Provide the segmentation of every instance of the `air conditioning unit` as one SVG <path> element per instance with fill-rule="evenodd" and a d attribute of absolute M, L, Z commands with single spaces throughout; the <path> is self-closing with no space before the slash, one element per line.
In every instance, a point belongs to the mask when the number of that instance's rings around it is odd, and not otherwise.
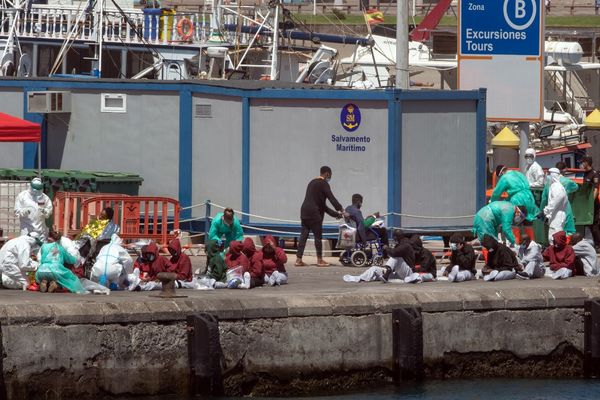
<path fill-rule="evenodd" d="M 70 92 L 62 91 L 34 91 L 28 92 L 27 111 L 29 113 L 71 113 L 71 103 Z"/>

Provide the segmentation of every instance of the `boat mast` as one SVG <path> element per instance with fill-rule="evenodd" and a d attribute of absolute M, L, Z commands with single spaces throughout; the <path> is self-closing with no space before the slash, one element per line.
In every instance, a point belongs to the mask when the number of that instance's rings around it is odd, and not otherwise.
<path fill-rule="evenodd" d="M 271 3 L 275 6 L 275 11 L 273 27 L 273 37 L 272 48 L 271 63 L 270 80 L 277 80 L 278 74 L 278 51 L 279 29 L 279 19 L 280 1 L 278 0 Z"/>

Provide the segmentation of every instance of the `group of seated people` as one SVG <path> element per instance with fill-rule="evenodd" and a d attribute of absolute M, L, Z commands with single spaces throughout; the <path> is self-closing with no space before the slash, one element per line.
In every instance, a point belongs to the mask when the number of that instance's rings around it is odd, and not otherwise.
<path fill-rule="evenodd" d="M 242 241 L 232 241 L 223 258 L 224 244 L 220 244 L 216 241 L 210 241 L 206 247 L 207 261 L 206 275 L 210 280 L 210 285 L 215 288 L 248 289 L 263 285 L 276 286 L 288 283 L 288 277 L 285 267 L 287 256 L 283 249 L 278 246 L 273 236 L 268 235 L 264 238 L 262 248 L 258 251 L 252 238 L 247 238 Z"/>
<path fill-rule="evenodd" d="M 553 243 L 542 252 L 542 247 L 527 234 L 522 235 L 519 247 L 515 251 L 490 235 L 484 235 L 482 242 L 482 251 L 484 255 L 484 263 L 479 276 L 485 281 L 496 281 L 514 279 L 532 279 L 545 277 L 547 268 L 553 279 L 564 279 L 574 276 L 597 276 L 600 272 L 593 244 L 578 233 L 571 235 L 569 244 L 565 231 L 559 231 L 553 235 Z M 359 276 L 345 275 L 343 279 L 347 282 L 374 281 L 379 280 L 384 282 L 393 281 L 407 283 L 417 283 L 435 281 L 438 273 L 435 258 L 431 252 L 423 247 L 421 240 L 418 236 L 407 237 L 402 230 L 396 229 L 393 234 L 395 246 L 386 250 L 390 257 L 384 266 L 373 266 Z M 451 251 L 448 266 L 438 272 L 450 282 L 460 282 L 478 279 L 478 272 L 476 267 L 477 257 L 474 249 L 464 236 L 456 233 L 449 238 Z"/>

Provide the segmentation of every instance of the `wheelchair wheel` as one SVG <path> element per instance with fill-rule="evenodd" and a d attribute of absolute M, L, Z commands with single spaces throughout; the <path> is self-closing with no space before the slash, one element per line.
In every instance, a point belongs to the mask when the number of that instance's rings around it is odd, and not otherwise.
<path fill-rule="evenodd" d="M 372 260 L 372 264 L 376 266 L 383 266 L 384 264 L 384 260 L 383 256 L 377 255 L 375 255 Z"/>
<path fill-rule="evenodd" d="M 340 263 L 344 266 L 347 267 L 352 265 L 350 257 L 350 252 L 348 251 L 344 251 L 346 252 L 343 252 L 339 259 Z"/>
<path fill-rule="evenodd" d="M 367 256 L 365 252 L 361 250 L 358 250 L 353 253 L 350 258 L 351 264 L 355 267 L 363 267 L 367 265 L 368 264 L 368 260 Z"/>

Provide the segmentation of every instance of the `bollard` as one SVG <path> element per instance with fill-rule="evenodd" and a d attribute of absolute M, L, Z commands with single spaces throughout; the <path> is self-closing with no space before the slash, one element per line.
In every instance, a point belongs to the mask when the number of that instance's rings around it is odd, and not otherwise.
<path fill-rule="evenodd" d="M 187 316 L 188 345 L 188 351 L 190 370 L 190 386 L 192 395 L 197 395 L 222 396 L 224 393 L 222 376 L 221 372 L 223 356 L 220 341 L 218 319 L 214 316 L 209 314 L 202 313 L 198 314 Z"/>
<path fill-rule="evenodd" d="M 162 285 L 162 291 L 157 295 L 150 295 L 151 297 L 168 298 L 183 298 L 188 296 L 182 295 L 177 295 L 175 291 L 175 281 L 177 277 L 177 274 L 172 272 L 161 272 L 157 274 L 157 278 L 161 281 Z"/>
<path fill-rule="evenodd" d="M 600 378 L 600 300 L 587 300 L 584 305 L 584 376 L 587 378 Z"/>
<path fill-rule="evenodd" d="M 393 322 L 393 348 L 394 370 L 393 369 L 394 383 L 397 385 L 406 380 L 418 380 L 422 379 L 424 370 L 423 353 L 423 331 L 421 309 L 416 307 L 407 307 L 393 310 L 392 314 Z"/>

